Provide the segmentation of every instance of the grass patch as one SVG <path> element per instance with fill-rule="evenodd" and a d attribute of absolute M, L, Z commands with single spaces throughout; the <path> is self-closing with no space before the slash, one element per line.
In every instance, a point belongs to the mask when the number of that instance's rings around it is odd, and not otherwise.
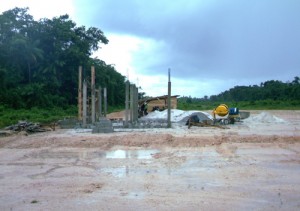
<path fill-rule="evenodd" d="M 75 107 L 70 107 L 66 109 L 58 108 L 45 109 L 41 108 L 34 107 L 30 109 L 17 109 L 19 110 L 9 108 L 2 106 L 0 106 L 0 128 L 11 125 L 15 124 L 20 120 L 38 123 L 45 124 L 51 123 L 68 117 L 75 117 L 77 114 L 77 108 Z"/>

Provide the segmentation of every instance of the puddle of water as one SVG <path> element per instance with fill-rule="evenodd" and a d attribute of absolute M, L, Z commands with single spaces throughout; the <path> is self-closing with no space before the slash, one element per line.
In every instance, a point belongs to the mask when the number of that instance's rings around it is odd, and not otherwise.
<path fill-rule="evenodd" d="M 260 155 L 266 156 L 270 155 L 273 156 L 280 155 L 284 155 L 297 154 L 287 149 L 275 148 L 260 148 L 256 147 L 258 148 L 239 148 L 236 150 L 236 154 L 239 155 L 251 155 L 255 156 Z"/>
<path fill-rule="evenodd" d="M 114 167 L 100 168 L 96 170 L 100 173 L 105 173 L 114 177 L 118 178 L 122 178 L 134 175 L 139 175 L 143 176 L 156 174 L 163 175 L 161 174 L 168 175 L 166 174 L 170 175 L 170 172 L 168 172 L 168 169 L 160 169 L 142 168 L 133 168 L 129 166 L 127 166 L 123 165 L 125 166 Z"/>
<path fill-rule="evenodd" d="M 159 153 L 159 150 L 114 150 L 116 151 L 112 151 L 106 152 L 106 158 L 111 159 L 126 159 L 130 158 L 143 159 L 152 159 L 154 154 Z"/>
<path fill-rule="evenodd" d="M 219 153 L 218 154 L 214 148 L 203 147 L 203 148 L 199 149 L 201 150 L 197 150 L 191 151 L 192 150 L 178 151 L 176 152 L 176 156 L 180 156 L 197 157 L 218 157 L 220 156 Z"/>
<path fill-rule="evenodd" d="M 106 173 L 110 174 L 115 177 L 120 178 L 124 177 L 129 175 L 129 170 L 128 166 L 120 166 L 122 167 L 110 168 L 103 168 L 100 170 Z"/>
<path fill-rule="evenodd" d="M 161 152 L 158 150 L 115 150 L 113 151 L 106 151 L 108 152 L 103 151 L 95 152 L 83 151 L 79 152 L 65 151 L 55 152 L 47 151 L 43 151 L 36 153 L 34 153 L 27 157 L 35 158 L 46 159 L 79 159 L 77 158 L 86 159 L 100 158 L 115 159 L 126 159 L 130 158 L 141 159 L 152 159 L 155 154 Z"/>

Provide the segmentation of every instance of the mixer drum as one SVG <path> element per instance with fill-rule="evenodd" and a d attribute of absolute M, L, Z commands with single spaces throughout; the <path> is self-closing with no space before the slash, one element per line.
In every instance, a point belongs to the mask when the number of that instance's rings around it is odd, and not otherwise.
<path fill-rule="evenodd" d="M 223 104 L 219 105 L 214 111 L 214 113 L 218 115 L 219 116 L 223 117 L 227 115 L 229 113 L 229 109 L 227 105 Z"/>

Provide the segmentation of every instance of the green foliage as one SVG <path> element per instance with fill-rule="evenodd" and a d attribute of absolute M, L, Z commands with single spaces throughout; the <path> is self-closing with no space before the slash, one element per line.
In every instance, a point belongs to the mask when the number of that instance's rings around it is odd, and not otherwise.
<path fill-rule="evenodd" d="M 58 108 L 59 107 L 48 109 L 43 109 L 35 107 L 34 107 L 30 109 L 18 109 L 18 110 L 1 106 L 0 107 L 0 128 L 2 128 L 6 126 L 16 124 L 19 120 L 24 120 L 32 122 L 45 123 L 51 123 L 64 118 L 69 117 L 75 117 L 77 114 L 77 109 L 74 105 L 66 109 Z"/>
<path fill-rule="evenodd" d="M 268 100 L 277 101 L 277 100 L 281 101 L 296 100 L 300 99 L 300 88 L 299 77 L 296 76 L 292 82 L 287 82 L 285 83 L 277 80 L 273 80 L 267 81 L 263 83 L 259 86 L 256 85 L 252 86 L 237 86 L 219 94 L 214 96 L 210 96 L 210 100 L 215 101 L 255 101 Z"/>
<path fill-rule="evenodd" d="M 107 87 L 109 97 L 108 102 L 110 106 L 116 106 L 123 104 L 125 92 L 123 92 L 125 86 L 124 82 L 125 78 L 115 70 L 113 66 L 105 64 L 102 60 L 91 58 L 92 53 L 99 48 L 100 43 L 107 45 L 108 41 L 101 30 L 94 27 L 87 28 L 83 26 L 78 27 L 66 14 L 52 19 L 42 19 L 36 22 L 32 16 L 28 14 L 28 8 L 15 8 L 0 14 L 0 86 L 1 90 L 0 97 L 0 104 L 16 109 L 29 108 L 36 106 L 43 108 L 49 108 L 60 107 L 64 108 L 77 103 L 78 75 L 78 67 L 83 65 L 85 79 L 90 82 L 90 71 L 91 65 L 94 65 L 96 70 L 96 87 L 100 86 Z"/>
<path fill-rule="evenodd" d="M 217 95 L 210 96 L 209 99 L 206 95 L 202 98 L 181 97 L 178 102 L 178 109 L 189 110 L 195 109 L 198 110 L 210 110 L 214 108 L 220 104 L 226 103 L 231 107 L 238 107 L 242 109 L 300 109 L 300 79 L 296 76 L 292 82 L 285 82 L 271 80 L 263 83 L 259 86 L 256 85 L 252 86 L 236 86 Z"/>

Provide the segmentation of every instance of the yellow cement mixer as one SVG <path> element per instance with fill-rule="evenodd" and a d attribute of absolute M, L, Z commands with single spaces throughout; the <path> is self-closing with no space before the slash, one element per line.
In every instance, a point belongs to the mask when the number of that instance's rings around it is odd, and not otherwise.
<path fill-rule="evenodd" d="M 214 123 L 219 122 L 223 124 L 235 124 L 233 123 L 237 120 L 238 121 L 240 120 L 239 109 L 237 108 L 230 108 L 225 104 L 221 104 L 215 108 L 212 113 L 213 115 L 213 117 Z"/>

